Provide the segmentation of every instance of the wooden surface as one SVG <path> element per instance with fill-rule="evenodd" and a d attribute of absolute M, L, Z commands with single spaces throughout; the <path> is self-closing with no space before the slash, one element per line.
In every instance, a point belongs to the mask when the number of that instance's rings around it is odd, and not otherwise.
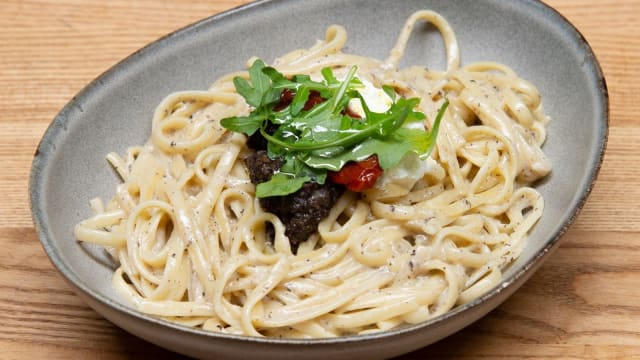
<path fill-rule="evenodd" d="M 0 7 L 0 116 L 0 190 L 0 242 L 0 359 L 81 358 L 127 359 L 142 356 L 170 359 L 177 356 L 127 334 L 102 318 L 76 297 L 48 260 L 34 232 L 29 209 L 27 187 L 31 159 L 39 139 L 53 117 L 85 84 L 133 51 L 165 34 L 205 17 L 248 1 L 236 0 L 179 1 L 171 0 L 2 0 Z M 598 181 L 585 208 L 564 239 L 562 245 L 522 289 L 489 315 L 466 329 L 413 355 L 441 359 L 544 358 L 593 359 L 640 359 L 640 184 L 638 143 L 640 138 L 640 117 L 636 114 L 640 103 L 640 0 L 547 0 L 574 24 L 592 45 L 605 73 L 610 93 L 611 117 L 608 149 Z"/>

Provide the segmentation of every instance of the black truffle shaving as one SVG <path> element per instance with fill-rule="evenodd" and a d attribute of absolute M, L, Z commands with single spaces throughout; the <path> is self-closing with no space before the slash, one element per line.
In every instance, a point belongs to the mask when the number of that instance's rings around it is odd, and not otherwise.
<path fill-rule="evenodd" d="M 281 220 L 285 227 L 285 234 L 289 239 L 293 252 L 297 252 L 298 246 L 316 232 L 319 222 L 327 216 L 335 203 L 345 190 L 342 186 L 328 182 L 322 185 L 315 182 L 308 182 L 298 191 L 289 195 L 260 198 L 260 204 L 263 209 L 276 215 Z M 257 184 L 268 181 L 271 177 L 282 165 L 282 159 L 269 159 L 266 150 L 260 149 L 250 155 L 245 159 L 245 163 L 248 168 L 252 183 Z M 269 238 L 273 240 L 273 229 L 267 229 Z"/>

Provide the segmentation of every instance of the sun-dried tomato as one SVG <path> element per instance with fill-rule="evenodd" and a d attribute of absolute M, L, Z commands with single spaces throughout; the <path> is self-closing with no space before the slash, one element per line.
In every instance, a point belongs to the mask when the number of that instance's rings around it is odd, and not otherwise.
<path fill-rule="evenodd" d="M 316 106 L 317 105 L 327 100 L 323 98 L 318 91 L 313 90 L 309 92 L 309 96 L 303 108 L 304 112 L 310 110 Z"/>
<path fill-rule="evenodd" d="M 329 180 L 334 183 L 346 185 L 347 189 L 356 192 L 360 192 L 372 188 L 375 184 L 377 180 L 382 174 L 383 170 L 379 165 L 378 160 L 376 155 L 372 155 L 366 159 L 359 162 L 350 162 L 345 165 L 337 172 L 328 172 Z"/>
<path fill-rule="evenodd" d="M 285 88 L 281 93 L 279 102 L 276 104 L 273 110 L 276 111 L 280 111 L 284 109 L 288 106 L 289 106 L 295 96 L 295 94 L 292 90 Z"/>
<path fill-rule="evenodd" d="M 286 88 L 282 91 L 279 101 L 274 107 L 273 111 L 280 111 L 284 109 L 290 105 L 294 98 L 296 94 L 293 90 Z M 313 90 L 309 92 L 309 96 L 303 108 L 304 112 L 327 100 L 322 97 L 318 91 Z"/>

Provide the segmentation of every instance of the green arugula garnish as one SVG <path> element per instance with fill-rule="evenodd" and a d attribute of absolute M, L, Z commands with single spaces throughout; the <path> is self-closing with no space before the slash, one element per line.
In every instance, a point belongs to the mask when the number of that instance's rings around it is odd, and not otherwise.
<path fill-rule="evenodd" d="M 384 114 L 371 111 L 358 91 L 364 84 L 355 76 L 357 69 L 354 65 L 343 80 L 337 80 L 330 67 L 322 70 L 323 81 L 314 81 L 307 75 L 295 75 L 289 79 L 272 67 L 268 67 L 260 60 L 256 60 L 249 70 L 249 81 L 239 76 L 233 79 L 237 91 L 253 109 L 250 115 L 226 118 L 220 122 L 226 129 L 251 135 L 258 131 L 268 142 L 268 155 L 272 158 L 280 157 L 284 160 L 282 168 L 269 181 L 256 185 L 256 196 L 263 197 L 286 195 L 298 191 L 308 180 L 324 184 L 328 171 L 339 171 L 348 161 L 361 161 L 375 154 L 382 169 L 386 170 L 397 165 L 407 152 L 414 151 L 422 157 L 427 157 L 433 148 L 441 120 L 448 105 L 448 101 L 444 102 L 438 113 L 431 131 L 402 126 L 408 123 L 425 120 L 425 114 L 413 110 L 419 103 L 419 99 L 397 97 L 392 87 L 382 86 L 384 90 L 394 102 Z M 344 113 L 351 99 L 360 99 L 365 115 L 362 119 L 352 118 Z M 284 108 L 276 110 L 282 93 L 287 88 L 295 94 L 290 104 Z M 303 109 L 313 91 L 326 100 L 308 110 Z M 274 129 L 270 124 L 277 125 L 276 131 L 271 133 L 266 129 Z"/>

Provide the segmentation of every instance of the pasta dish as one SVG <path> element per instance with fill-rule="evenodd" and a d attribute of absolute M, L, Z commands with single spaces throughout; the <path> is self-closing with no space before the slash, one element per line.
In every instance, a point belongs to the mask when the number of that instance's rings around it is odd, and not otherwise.
<path fill-rule="evenodd" d="M 538 90 L 503 63 L 483 62 L 462 66 L 456 36 L 447 21 L 435 12 L 424 10 L 410 15 L 387 59 L 381 60 L 342 52 L 348 37 L 344 28 L 335 24 L 312 47 L 287 53 L 268 64 L 257 58 L 249 59 L 247 70 L 220 77 L 208 90 L 176 92 L 165 98 L 153 113 L 151 136 L 145 145 L 130 147 L 123 156 L 112 152 L 106 158 L 122 179 L 110 201 L 91 200 L 92 216 L 75 226 L 77 240 L 103 246 L 114 260 L 113 286 L 137 311 L 181 324 L 222 333 L 291 338 L 320 338 L 371 333 L 422 322 L 481 296 L 500 282 L 505 268 L 519 255 L 533 226 L 543 214 L 543 198 L 531 185 L 549 173 L 552 166 L 541 150 L 549 118 L 545 115 Z M 446 48 L 446 68 L 438 71 L 420 66 L 399 67 L 412 29 L 423 20 L 439 29 Z"/>

